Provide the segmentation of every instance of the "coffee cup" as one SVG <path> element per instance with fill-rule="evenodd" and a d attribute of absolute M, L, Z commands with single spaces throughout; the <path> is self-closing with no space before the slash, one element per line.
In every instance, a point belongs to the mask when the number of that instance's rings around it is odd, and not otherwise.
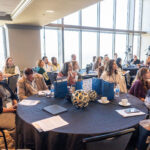
<path fill-rule="evenodd" d="M 122 105 L 126 106 L 128 103 L 128 99 L 122 99 L 121 101 Z"/>
<path fill-rule="evenodd" d="M 102 104 L 103 102 L 104 104 L 107 100 L 107 97 L 101 97 Z"/>

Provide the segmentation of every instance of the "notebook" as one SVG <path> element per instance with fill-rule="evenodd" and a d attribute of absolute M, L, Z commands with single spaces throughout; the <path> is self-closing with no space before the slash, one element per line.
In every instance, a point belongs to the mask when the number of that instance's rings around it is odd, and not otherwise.
<path fill-rule="evenodd" d="M 67 109 L 61 106 L 57 105 L 49 105 L 51 106 L 47 106 L 42 109 L 54 115 L 56 115 L 60 113 L 66 112 L 67 110 Z"/>
<path fill-rule="evenodd" d="M 137 112 L 132 112 L 130 113 L 130 112 L 127 112 L 129 110 L 129 108 L 126 109 L 116 110 L 117 113 L 119 113 L 120 115 L 124 117 L 132 117 L 133 116 L 145 115 L 145 113 L 137 109 L 138 110 Z M 135 107 L 134 109 L 136 109 Z M 130 109 L 131 109 L 131 108 Z"/>

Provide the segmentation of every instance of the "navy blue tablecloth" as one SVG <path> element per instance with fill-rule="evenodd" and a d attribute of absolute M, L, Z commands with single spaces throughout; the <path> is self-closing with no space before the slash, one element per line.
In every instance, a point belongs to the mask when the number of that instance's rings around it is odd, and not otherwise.
<path fill-rule="evenodd" d="M 125 108 L 117 104 L 123 98 L 127 98 L 132 105 L 128 107 L 134 107 L 139 109 L 147 114 L 147 110 L 142 101 L 135 97 L 128 94 L 121 94 L 121 96 L 112 101 L 108 104 L 101 104 L 97 102 L 91 102 L 87 108 L 81 110 L 75 108 L 72 104 L 67 101 L 63 99 L 55 99 L 42 97 L 38 97 L 34 96 L 27 99 L 40 100 L 40 103 L 35 106 L 25 106 L 19 105 L 17 111 L 17 117 L 16 121 L 17 125 L 17 142 L 16 144 L 17 148 L 27 148 L 39 150 L 43 149 L 46 150 L 68 150 L 66 149 L 73 150 L 78 150 L 82 149 L 82 138 L 117 131 L 135 126 L 139 123 L 139 121 L 144 119 L 146 115 L 132 117 L 124 118 L 114 110 L 119 109 Z M 52 116 L 51 114 L 44 111 L 43 110 L 44 107 L 53 104 L 57 104 L 62 106 L 68 109 L 68 111 L 59 115 L 63 118 L 63 119 L 69 123 L 69 125 L 55 129 L 51 131 L 47 132 L 39 132 L 33 127 L 32 123 L 36 121 L 44 119 Z"/>

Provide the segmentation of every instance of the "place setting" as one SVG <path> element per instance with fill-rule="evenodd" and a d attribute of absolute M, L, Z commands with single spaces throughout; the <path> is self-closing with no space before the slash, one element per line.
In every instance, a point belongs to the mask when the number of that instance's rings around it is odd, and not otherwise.
<path fill-rule="evenodd" d="M 128 99 L 120 99 L 122 100 L 118 103 L 119 105 L 124 107 L 131 106 L 131 103 L 129 103 Z"/>
<path fill-rule="evenodd" d="M 106 98 L 108 97 L 101 97 L 101 99 L 97 100 L 98 102 L 102 104 L 107 104 L 111 102 Z"/>

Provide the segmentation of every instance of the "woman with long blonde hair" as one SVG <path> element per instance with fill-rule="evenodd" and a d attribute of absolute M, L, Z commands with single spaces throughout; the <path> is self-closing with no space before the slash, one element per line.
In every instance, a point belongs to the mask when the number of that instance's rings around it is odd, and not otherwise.
<path fill-rule="evenodd" d="M 47 85 L 50 85 L 50 81 L 49 77 L 47 73 L 44 69 L 44 61 L 40 59 L 39 61 L 38 59 L 37 65 L 37 69 L 36 69 L 39 74 L 42 74 Z"/>

